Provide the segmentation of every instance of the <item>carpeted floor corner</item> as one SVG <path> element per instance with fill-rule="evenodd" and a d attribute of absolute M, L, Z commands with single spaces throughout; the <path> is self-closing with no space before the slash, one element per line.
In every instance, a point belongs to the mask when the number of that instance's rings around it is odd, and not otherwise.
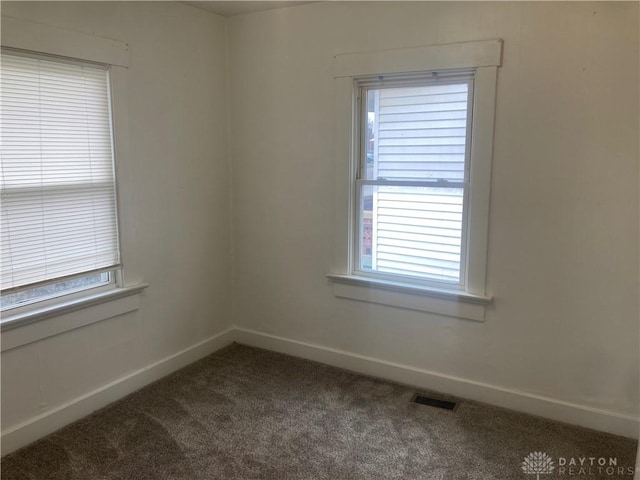
<path fill-rule="evenodd" d="M 635 462 L 636 441 L 558 423 L 465 400 L 452 412 L 410 402 L 416 389 L 366 377 L 288 356 L 236 344 L 202 360 L 1 460 L 2 480 L 188 480 L 231 479 L 316 480 L 400 479 L 415 480 L 536 479 L 521 469 L 522 461 L 530 452 L 543 452 L 556 460 L 554 472 L 539 476 L 545 480 L 572 478 L 583 480 L 633 478 L 627 474 Z M 569 475 L 569 471 L 560 472 L 557 457 L 616 458 L 619 466 L 628 469 L 623 473 L 594 469 Z"/>

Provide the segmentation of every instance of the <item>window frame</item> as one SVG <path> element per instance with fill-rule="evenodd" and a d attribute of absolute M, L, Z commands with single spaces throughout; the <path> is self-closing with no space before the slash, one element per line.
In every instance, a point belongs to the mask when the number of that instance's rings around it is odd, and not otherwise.
<path fill-rule="evenodd" d="M 442 77 L 441 72 L 423 72 L 418 75 L 393 75 L 385 78 L 380 76 L 355 79 L 358 94 L 355 114 L 354 150 L 358 166 L 354 183 L 354 195 L 353 204 L 355 208 L 353 231 L 353 262 L 352 271 L 354 275 L 397 282 L 407 282 L 420 286 L 465 291 L 466 272 L 468 220 L 469 216 L 468 208 L 470 185 L 470 165 L 473 116 L 474 80 L 472 72 L 465 70 L 447 72 L 449 78 L 433 80 L 434 76 Z M 460 182 L 451 182 L 458 185 L 450 188 L 463 188 L 463 210 L 462 215 L 460 277 L 457 283 L 426 278 L 414 277 L 375 271 L 366 271 L 362 266 L 361 238 L 362 224 L 361 194 L 363 185 L 403 184 L 413 183 L 428 187 L 430 182 L 425 179 L 408 182 L 404 181 L 367 179 L 363 177 L 366 171 L 366 131 L 368 126 L 365 120 L 368 111 L 366 97 L 368 91 L 386 88 L 427 86 L 433 84 L 454 84 L 457 83 L 468 83 L 465 153 L 464 179 Z"/>
<path fill-rule="evenodd" d="M 335 115 L 335 163 L 334 256 L 328 277 L 333 283 L 335 296 L 483 321 L 486 307 L 493 299 L 486 291 L 486 279 L 491 169 L 497 78 L 497 68 L 501 65 L 502 39 L 350 54 L 336 55 L 334 59 Z M 471 143 L 470 147 L 468 205 L 466 261 L 464 288 L 452 288 L 443 283 L 435 284 L 411 280 L 388 279 L 363 274 L 355 269 L 358 237 L 356 193 L 355 181 L 358 177 L 360 163 L 361 133 L 358 120 L 362 106 L 358 99 L 360 82 L 378 76 L 413 76 L 457 69 L 474 70 Z"/>

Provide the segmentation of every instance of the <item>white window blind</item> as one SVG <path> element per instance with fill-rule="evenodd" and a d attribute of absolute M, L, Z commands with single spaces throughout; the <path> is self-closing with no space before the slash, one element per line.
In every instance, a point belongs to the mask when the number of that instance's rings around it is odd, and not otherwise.
<path fill-rule="evenodd" d="M 119 260 L 108 68 L 96 65 L 70 62 L 49 58 L 17 55 L 12 52 L 3 52 L 0 76 L 0 116 L 1 138 L 0 156 L 1 234 L 1 286 L 3 291 L 118 266 Z"/>
<path fill-rule="evenodd" d="M 465 264 L 465 202 L 467 186 L 472 75 L 456 78 L 428 80 L 412 85 L 364 87 L 362 96 L 367 105 L 363 128 L 364 143 L 362 147 L 365 167 L 361 168 L 361 179 L 357 181 L 360 198 L 360 271 L 376 273 L 454 284 L 462 284 Z"/>

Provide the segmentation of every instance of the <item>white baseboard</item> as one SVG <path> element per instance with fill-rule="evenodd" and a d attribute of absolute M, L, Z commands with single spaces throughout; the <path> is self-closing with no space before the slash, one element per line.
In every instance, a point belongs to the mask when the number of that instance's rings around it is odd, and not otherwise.
<path fill-rule="evenodd" d="M 1 448 L 3 456 L 31 443 L 123 397 L 230 344 L 234 341 L 235 330 L 230 328 L 220 333 L 138 370 L 53 409 L 31 418 L 2 432 L 1 437 Z"/>
<path fill-rule="evenodd" d="M 637 439 L 639 434 L 640 419 L 632 416 L 558 400 L 529 393 L 447 375 L 326 347 L 320 345 L 307 343 L 242 328 L 235 328 L 235 342 L 247 345 L 271 350 L 307 359 L 365 374 L 433 391 L 473 400 L 562 422 Z"/>
<path fill-rule="evenodd" d="M 637 439 L 640 421 L 635 417 L 554 399 L 452 376 L 321 346 L 236 327 L 229 329 L 68 402 L 3 431 L 1 435 L 1 448 L 3 456 L 31 443 L 185 366 L 234 342 L 271 350 L 311 360 L 357 372 L 417 387 L 470 399 L 567 423 Z"/>

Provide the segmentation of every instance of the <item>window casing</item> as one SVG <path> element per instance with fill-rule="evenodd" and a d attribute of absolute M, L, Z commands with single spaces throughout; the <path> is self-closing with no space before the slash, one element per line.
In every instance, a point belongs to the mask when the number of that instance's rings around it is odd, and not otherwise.
<path fill-rule="evenodd" d="M 2 207 L 1 223 L 2 245 L 2 310 L 11 309 L 88 289 L 101 289 L 115 285 L 119 254 L 109 68 L 105 65 L 2 49 L 2 88 L 2 154 L 0 168 Z"/>
<path fill-rule="evenodd" d="M 485 306 L 493 299 L 486 291 L 486 281 L 490 187 L 497 74 L 502 54 L 502 40 L 484 41 L 362 53 L 336 55 L 334 63 L 335 106 L 335 222 L 334 257 L 330 275 L 336 296 L 483 321 Z M 457 167 L 448 169 L 433 157 L 420 160 L 422 165 L 405 178 L 399 171 L 406 167 L 397 156 L 397 170 L 376 175 L 366 162 L 380 163 L 380 155 L 367 150 L 367 127 L 369 116 L 367 97 L 372 92 L 388 92 L 396 88 L 429 88 L 435 85 L 466 85 L 466 106 L 462 108 L 465 121 L 457 124 L 455 128 L 465 128 L 463 135 L 459 129 L 452 144 L 465 145 L 455 150 Z M 444 263 L 430 262 L 442 268 L 422 270 L 412 267 L 407 272 L 381 267 L 382 263 L 367 265 L 363 256 L 367 247 L 363 242 L 363 221 L 368 213 L 363 207 L 366 195 L 362 195 L 363 190 L 399 188 L 408 192 L 411 188 L 444 192 L 445 186 L 457 188 L 459 200 L 455 209 L 456 217 L 447 216 L 445 209 L 426 219 L 420 209 L 405 216 L 413 218 L 413 227 L 458 229 L 456 248 L 441 252 Z M 438 231 L 421 229 L 404 232 L 397 226 L 391 246 L 406 254 L 428 242 L 425 237 Z M 396 139 L 418 137 L 418 143 L 435 146 L 426 130 L 419 134 L 395 135 Z M 428 155 L 438 151 L 418 148 L 410 153 Z M 394 221 L 388 210 L 377 223 Z M 422 257 L 439 257 L 427 251 Z M 415 235 L 403 239 L 403 233 Z M 395 260 L 404 260 L 400 254 Z"/>

